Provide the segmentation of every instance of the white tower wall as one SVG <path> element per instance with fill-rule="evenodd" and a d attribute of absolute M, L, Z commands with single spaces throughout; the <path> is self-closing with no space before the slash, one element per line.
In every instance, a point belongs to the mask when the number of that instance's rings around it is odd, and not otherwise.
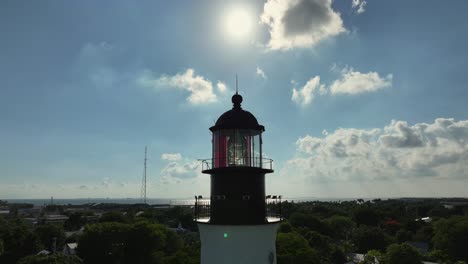
<path fill-rule="evenodd" d="M 204 224 L 198 223 L 200 233 L 201 245 L 201 264 L 276 264 L 276 236 L 279 223 L 273 223 L 262 225 L 220 225 Z"/>

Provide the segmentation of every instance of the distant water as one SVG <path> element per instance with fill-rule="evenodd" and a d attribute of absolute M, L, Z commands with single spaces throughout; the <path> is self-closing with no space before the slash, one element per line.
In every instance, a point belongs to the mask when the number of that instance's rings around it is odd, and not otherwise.
<path fill-rule="evenodd" d="M 143 203 L 142 199 L 138 198 L 88 198 L 66 199 L 57 199 L 53 198 L 53 204 L 62 205 L 77 205 L 93 203 L 109 203 L 126 204 L 130 204 Z M 151 205 L 161 204 L 182 205 L 191 205 L 195 203 L 195 199 L 169 199 L 151 198 L 147 198 L 147 203 Z M 316 201 L 330 202 L 349 201 L 355 200 L 358 198 L 327 198 L 305 197 L 297 197 L 291 198 L 285 197 L 287 198 L 282 198 L 283 202 L 285 200 L 297 202 Z M 51 199 L 2 199 L 12 203 L 26 203 L 36 205 L 38 206 L 51 204 Z M 371 200 L 369 199 L 363 199 L 366 200 Z"/>
<path fill-rule="evenodd" d="M 139 198 L 86 198 L 64 199 L 57 199 L 53 198 L 53 204 L 62 205 L 66 205 L 70 204 L 73 205 L 77 205 L 93 203 L 109 203 L 128 204 L 132 204 L 143 203 L 143 200 Z M 3 199 L 11 203 L 26 203 L 36 205 L 48 205 L 52 202 L 50 198 L 48 199 Z M 170 204 L 172 200 L 168 199 L 158 199 L 148 198 L 147 201 L 148 204 Z"/>

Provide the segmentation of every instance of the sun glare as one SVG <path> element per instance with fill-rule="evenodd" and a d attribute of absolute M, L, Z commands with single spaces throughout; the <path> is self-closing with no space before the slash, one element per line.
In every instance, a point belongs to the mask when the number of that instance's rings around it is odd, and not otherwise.
<path fill-rule="evenodd" d="M 252 30 L 252 17 L 248 9 L 244 7 L 235 7 L 228 11 L 225 17 L 224 26 L 225 33 L 231 38 L 239 41 L 242 40 L 247 40 Z"/>

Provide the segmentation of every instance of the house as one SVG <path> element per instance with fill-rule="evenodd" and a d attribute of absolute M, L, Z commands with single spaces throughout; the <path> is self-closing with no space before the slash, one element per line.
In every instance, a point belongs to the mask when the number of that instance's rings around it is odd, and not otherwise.
<path fill-rule="evenodd" d="M 76 249 L 78 244 L 76 243 L 68 243 L 64 246 L 62 254 L 63 253 L 65 255 L 76 255 Z"/>
<path fill-rule="evenodd" d="M 352 264 L 359 263 L 363 262 L 365 258 L 365 254 L 353 253 L 351 253 L 347 255 L 347 258 L 350 260 L 344 264 Z"/>

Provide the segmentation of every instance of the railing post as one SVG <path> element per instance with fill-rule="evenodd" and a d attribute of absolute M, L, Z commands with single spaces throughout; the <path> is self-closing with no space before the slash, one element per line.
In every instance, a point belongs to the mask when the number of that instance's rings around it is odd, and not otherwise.
<path fill-rule="evenodd" d="M 198 216 L 198 203 L 197 196 L 195 196 L 195 219 L 196 219 L 200 218 Z"/>
<path fill-rule="evenodd" d="M 279 196 L 280 201 L 279 208 L 279 217 L 281 221 L 282 219 L 282 201 L 281 203 L 282 196 Z"/>

